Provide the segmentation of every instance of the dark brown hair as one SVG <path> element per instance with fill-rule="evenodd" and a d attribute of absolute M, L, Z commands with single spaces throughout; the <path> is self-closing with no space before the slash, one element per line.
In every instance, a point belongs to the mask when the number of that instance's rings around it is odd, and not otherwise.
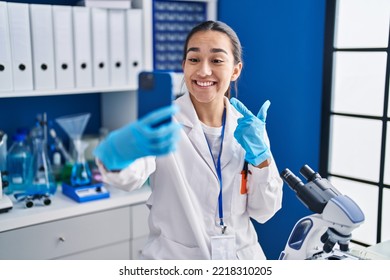
<path fill-rule="evenodd" d="M 227 35 L 230 39 L 232 46 L 233 55 L 235 66 L 242 61 L 242 47 L 239 39 L 237 35 L 233 29 L 226 24 L 220 21 L 205 21 L 195 26 L 192 30 L 191 30 L 187 36 L 184 46 L 183 57 L 183 63 L 186 59 L 187 53 L 188 43 L 192 36 L 198 32 L 205 31 L 215 31 L 223 33 Z M 229 99 L 231 94 L 231 90 L 230 85 L 225 94 Z M 234 83 L 234 89 L 237 94 L 237 79 Z"/>

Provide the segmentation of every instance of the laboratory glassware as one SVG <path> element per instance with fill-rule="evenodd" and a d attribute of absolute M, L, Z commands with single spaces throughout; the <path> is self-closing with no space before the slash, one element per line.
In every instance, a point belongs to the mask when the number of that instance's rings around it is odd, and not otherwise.
<path fill-rule="evenodd" d="M 29 146 L 26 141 L 26 134 L 15 134 L 13 137 L 13 143 L 10 148 L 7 155 L 7 166 L 9 185 L 5 190 L 5 194 L 10 194 L 16 192 L 25 192 L 26 187 L 29 183 L 29 176 L 28 172 L 31 161 L 31 150 Z"/>
<path fill-rule="evenodd" d="M 55 181 L 54 175 L 50 161 L 48 157 L 47 150 L 47 146 L 44 140 L 36 137 L 33 141 L 33 154 L 31 166 L 30 170 L 31 174 L 30 176 L 31 180 L 30 184 L 26 188 L 25 195 L 51 195 L 55 193 L 57 188 Z"/>
<path fill-rule="evenodd" d="M 60 151 L 65 159 L 65 162 L 69 163 L 73 163 L 74 160 L 65 148 L 62 141 L 57 135 L 56 131 L 54 129 L 50 129 L 50 134 L 54 140 L 55 144 L 55 148 Z"/>
<path fill-rule="evenodd" d="M 0 130 L 0 171 L 5 171 L 7 168 L 7 138 L 8 138 L 6 133 Z"/>
<path fill-rule="evenodd" d="M 83 134 L 90 117 L 90 113 L 87 113 L 83 114 L 76 114 L 57 118 L 56 121 L 62 128 L 72 140 L 79 139 L 81 139 L 82 134 Z"/>
<path fill-rule="evenodd" d="M 90 113 L 86 113 L 84 114 L 78 114 L 57 118 L 56 121 L 63 129 L 71 139 L 75 148 L 77 154 L 76 159 L 72 167 L 70 182 L 72 186 L 89 185 L 92 181 L 92 177 L 90 169 L 88 164 L 85 160 L 85 150 L 87 146 L 81 139 L 85 129 L 87 123 L 90 117 Z"/>
<path fill-rule="evenodd" d="M 89 165 L 85 159 L 85 151 L 88 146 L 87 142 L 80 139 L 76 139 L 75 141 L 74 139 L 74 144 L 77 154 L 77 159 L 72 168 L 71 176 L 70 181 L 71 179 L 71 185 L 74 186 L 79 186 L 88 185 L 92 183 L 92 174 Z"/>

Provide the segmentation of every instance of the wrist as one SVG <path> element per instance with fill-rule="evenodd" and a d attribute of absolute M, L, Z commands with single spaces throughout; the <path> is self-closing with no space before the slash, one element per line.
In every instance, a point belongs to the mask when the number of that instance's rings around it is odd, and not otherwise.
<path fill-rule="evenodd" d="M 258 165 L 254 167 L 261 169 L 262 168 L 268 167 L 271 163 L 271 160 L 269 159 L 267 159 L 265 160 Z"/>
<path fill-rule="evenodd" d="M 271 157 L 271 153 L 269 148 L 267 146 L 261 153 L 255 156 L 255 155 L 248 153 L 246 154 L 245 159 L 255 167 L 263 166 L 264 167 L 268 166 L 270 162 Z M 269 161 L 267 164 L 267 160 Z"/>

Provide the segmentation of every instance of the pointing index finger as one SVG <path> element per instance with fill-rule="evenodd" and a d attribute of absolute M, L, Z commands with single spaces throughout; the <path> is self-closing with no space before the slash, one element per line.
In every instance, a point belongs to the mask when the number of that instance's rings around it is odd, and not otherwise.
<path fill-rule="evenodd" d="M 234 108 L 236 108 L 242 115 L 247 116 L 254 116 L 251 111 L 246 108 L 244 104 L 234 97 L 230 99 L 230 102 Z"/>
<path fill-rule="evenodd" d="M 269 107 L 271 104 L 272 103 L 268 100 L 266 100 L 263 104 L 259 111 L 257 115 L 258 118 L 264 122 L 266 121 L 267 113 L 267 111 Z"/>

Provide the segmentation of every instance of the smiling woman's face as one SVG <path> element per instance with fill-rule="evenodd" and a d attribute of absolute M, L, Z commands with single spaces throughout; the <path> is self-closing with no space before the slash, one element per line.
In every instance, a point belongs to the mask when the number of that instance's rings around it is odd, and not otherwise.
<path fill-rule="evenodd" d="M 230 81 L 234 81 L 239 77 L 242 66 L 241 62 L 235 65 L 232 50 L 232 45 L 229 37 L 225 34 L 221 32 L 208 30 L 210 31 L 201 31 L 194 34 L 188 42 L 186 53 L 186 58 L 183 62 L 183 69 L 185 82 L 188 90 L 191 95 L 192 99 L 194 99 L 199 103 L 222 102 L 223 97 L 230 85 Z"/>

